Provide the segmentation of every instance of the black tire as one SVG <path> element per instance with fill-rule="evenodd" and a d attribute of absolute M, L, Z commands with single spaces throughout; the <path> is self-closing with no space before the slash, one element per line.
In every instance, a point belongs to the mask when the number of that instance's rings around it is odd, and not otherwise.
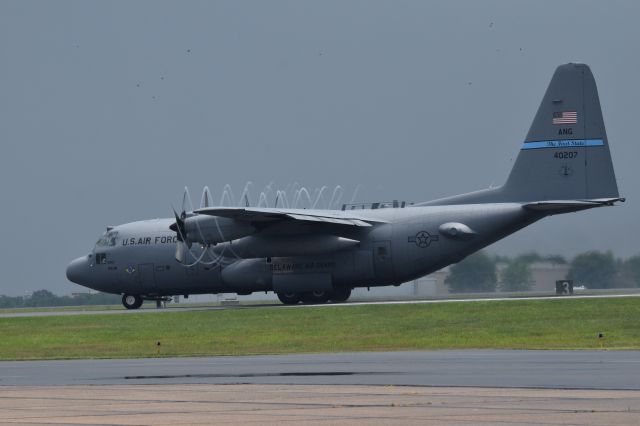
<path fill-rule="evenodd" d="M 341 303 L 347 301 L 351 294 L 352 289 L 348 288 L 337 288 L 339 289 L 334 289 L 334 290 L 331 294 L 330 301 L 334 303 Z"/>
<path fill-rule="evenodd" d="M 138 295 L 124 294 L 122 297 L 122 303 L 126 309 L 136 309 L 140 308 L 143 303 L 143 301 L 142 297 Z"/>
<path fill-rule="evenodd" d="M 300 297 L 301 301 L 306 304 L 321 304 L 325 303 L 330 299 L 331 295 L 328 291 L 315 291 L 311 292 L 300 293 Z"/>
<path fill-rule="evenodd" d="M 293 305 L 297 304 L 300 300 L 299 294 L 295 293 L 277 293 L 277 296 L 282 303 L 286 305 Z"/>

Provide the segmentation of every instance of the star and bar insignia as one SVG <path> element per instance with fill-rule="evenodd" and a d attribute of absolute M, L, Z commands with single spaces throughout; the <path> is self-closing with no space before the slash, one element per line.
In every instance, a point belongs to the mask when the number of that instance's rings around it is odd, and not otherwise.
<path fill-rule="evenodd" d="M 432 242 L 436 242 L 440 239 L 438 235 L 432 235 L 425 231 L 420 231 L 414 236 L 408 237 L 408 242 L 415 243 L 418 247 L 423 248 L 429 247 Z"/>

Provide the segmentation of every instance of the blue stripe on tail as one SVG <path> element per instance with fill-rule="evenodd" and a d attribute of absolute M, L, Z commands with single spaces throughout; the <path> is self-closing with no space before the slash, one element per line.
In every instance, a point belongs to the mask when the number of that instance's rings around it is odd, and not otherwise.
<path fill-rule="evenodd" d="M 577 139 L 575 140 L 552 140 L 529 142 L 525 142 L 522 147 L 522 150 L 534 149 L 549 148 L 569 148 L 580 147 L 603 146 L 605 142 L 601 139 Z"/>

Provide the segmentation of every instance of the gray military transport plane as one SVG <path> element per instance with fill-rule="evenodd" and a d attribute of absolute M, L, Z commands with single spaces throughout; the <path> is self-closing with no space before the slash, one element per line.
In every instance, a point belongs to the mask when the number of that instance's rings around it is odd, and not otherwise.
<path fill-rule="evenodd" d="M 72 261 L 66 270 L 69 281 L 103 292 L 121 294 L 124 307 L 138 309 L 145 299 L 159 301 L 174 295 L 233 293 L 244 295 L 259 291 L 274 291 L 284 304 L 338 302 L 347 300 L 354 287 L 398 285 L 441 269 L 547 216 L 612 205 L 624 199 L 619 196 L 594 77 L 587 65 L 570 63 L 557 68 L 506 183 L 502 186 L 417 204 L 393 203 L 375 203 L 364 207 L 346 205 L 340 210 L 233 207 L 211 207 L 205 197 L 201 208 L 176 214 L 174 218 L 141 221 L 108 228 L 89 254 Z"/>

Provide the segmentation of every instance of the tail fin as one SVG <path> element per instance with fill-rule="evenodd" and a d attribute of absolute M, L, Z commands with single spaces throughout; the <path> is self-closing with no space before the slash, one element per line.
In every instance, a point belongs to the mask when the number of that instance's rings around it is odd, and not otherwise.
<path fill-rule="evenodd" d="M 425 205 L 465 204 L 503 202 L 531 202 L 555 200 L 576 200 L 615 201 L 619 196 L 594 77 L 587 65 L 571 63 L 557 67 L 507 181 L 503 186 L 417 204 Z"/>
<path fill-rule="evenodd" d="M 588 65 L 571 63 L 557 67 L 506 184 L 501 189 L 502 195 L 509 201 L 561 200 L 618 198 L 618 191 L 595 81 Z"/>

